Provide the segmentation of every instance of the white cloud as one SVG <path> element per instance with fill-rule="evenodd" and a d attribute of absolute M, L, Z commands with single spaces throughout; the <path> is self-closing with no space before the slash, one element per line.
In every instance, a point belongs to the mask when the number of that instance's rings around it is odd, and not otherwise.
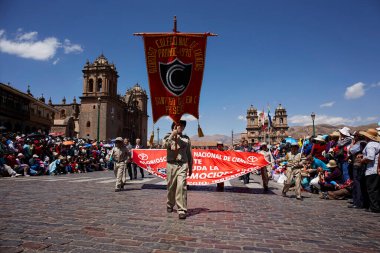
<path fill-rule="evenodd" d="M 56 55 L 58 48 L 63 48 L 65 54 L 72 53 L 78 53 L 83 52 L 83 48 L 78 44 L 73 44 L 66 38 L 63 44 L 58 39 L 54 37 L 49 37 L 38 41 L 38 32 L 34 31 L 30 32 L 25 32 L 24 33 L 22 29 L 18 29 L 16 37 L 12 40 L 5 37 L 5 30 L 0 30 L 0 52 L 6 53 L 20 57 L 24 58 L 37 60 L 44 61 L 52 59 Z"/>
<path fill-rule="evenodd" d="M 17 35 L 16 39 L 19 41 L 32 41 L 36 40 L 38 34 L 39 33 L 34 31 L 34 32 L 25 33 L 23 34 L 21 33 Z"/>
<path fill-rule="evenodd" d="M 348 99 L 356 99 L 361 97 L 365 95 L 365 89 L 364 91 L 365 84 L 361 82 L 360 82 L 353 84 L 353 85 L 346 88 L 345 94 L 345 98 Z"/>
<path fill-rule="evenodd" d="M 247 120 L 245 116 L 241 115 L 239 115 L 238 118 L 238 120 L 246 121 Z"/>
<path fill-rule="evenodd" d="M 332 107 L 335 103 L 335 101 L 331 101 L 333 102 L 327 102 L 320 105 L 321 108 L 328 107 Z"/>
<path fill-rule="evenodd" d="M 372 88 L 380 87 L 380 82 L 374 84 L 372 84 L 371 87 Z"/>
<path fill-rule="evenodd" d="M 64 42 L 63 46 L 64 50 L 65 55 L 66 54 L 73 53 L 79 53 L 83 52 L 83 47 L 82 49 L 81 45 L 77 44 L 72 44 L 70 40 L 69 39 L 65 39 Z"/>
<path fill-rule="evenodd" d="M 379 117 L 368 117 L 364 119 L 361 117 L 347 118 L 336 116 L 320 115 L 316 115 L 315 120 L 315 124 L 319 124 L 340 125 L 354 125 L 366 123 L 370 123 L 376 120 Z M 308 125 L 312 125 L 312 120 L 310 115 L 295 115 L 288 118 L 288 122 L 291 124 L 296 125 L 301 125 L 305 126 Z"/>
<path fill-rule="evenodd" d="M 53 63 L 53 65 L 56 65 L 60 60 L 60 58 L 57 58 Z"/>

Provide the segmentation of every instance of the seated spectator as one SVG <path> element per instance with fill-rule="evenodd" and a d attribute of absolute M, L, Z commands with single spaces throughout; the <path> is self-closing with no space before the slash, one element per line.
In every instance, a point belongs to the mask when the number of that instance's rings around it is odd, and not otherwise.
<path fill-rule="evenodd" d="M 24 155 L 21 153 L 20 152 L 17 156 L 16 161 L 15 171 L 19 174 L 23 174 L 25 176 L 30 176 L 29 173 L 30 166 L 28 165 Z"/>
<path fill-rule="evenodd" d="M 308 168 L 307 171 L 311 180 L 310 181 L 310 186 L 312 187 L 311 191 L 313 192 L 317 192 L 320 190 L 320 186 L 319 182 L 320 178 L 318 175 L 318 174 L 326 172 L 324 171 L 330 172 L 330 170 L 326 165 L 324 162 L 317 158 L 310 156 L 308 156 L 307 161 Z"/>
<path fill-rule="evenodd" d="M 320 198 L 327 198 L 327 191 L 334 191 L 340 188 L 340 184 L 342 183 L 342 173 L 339 169 L 337 164 L 335 160 L 330 160 L 328 164 L 326 166 L 332 171 L 330 172 L 326 171 L 321 175 L 320 176 L 319 182 L 321 191 Z"/>
<path fill-rule="evenodd" d="M 352 196 L 352 191 L 353 181 L 349 179 L 343 184 L 338 186 L 338 189 L 334 191 L 329 191 L 327 192 L 327 196 L 325 199 L 343 200 L 348 198 Z"/>

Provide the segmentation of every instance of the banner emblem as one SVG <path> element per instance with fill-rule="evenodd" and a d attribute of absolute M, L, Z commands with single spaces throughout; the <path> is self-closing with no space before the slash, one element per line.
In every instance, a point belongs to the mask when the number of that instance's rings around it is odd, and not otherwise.
<path fill-rule="evenodd" d="M 185 64 L 176 58 L 175 60 L 167 64 L 160 62 L 159 64 L 160 74 L 161 80 L 167 90 L 172 94 L 176 96 L 181 96 L 184 92 L 188 86 L 191 78 L 192 68 L 192 64 Z"/>

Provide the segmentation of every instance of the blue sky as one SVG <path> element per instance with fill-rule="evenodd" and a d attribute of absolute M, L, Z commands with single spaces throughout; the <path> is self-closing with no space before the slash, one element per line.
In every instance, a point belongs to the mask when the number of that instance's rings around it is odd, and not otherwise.
<path fill-rule="evenodd" d="M 241 0 L 183 1 L 81 1 L 1 0 L 0 5 L 0 82 L 7 83 L 25 92 L 29 83 L 34 96 L 52 97 L 53 103 L 59 103 L 65 95 L 68 101 L 80 96 L 82 91 L 82 70 L 87 58 L 92 62 L 103 52 L 110 62 L 115 64 L 119 73 L 118 92 L 122 94 L 137 82 L 148 91 L 148 85 L 142 37 L 132 36 L 136 32 L 170 32 L 173 27 L 173 16 L 177 15 L 179 32 L 212 32 L 219 35 L 208 40 L 205 70 L 200 103 L 200 122 L 205 135 L 244 132 L 246 126 L 245 115 L 251 104 L 259 110 L 265 109 L 269 103 L 272 113 L 279 102 L 287 109 L 289 125 L 311 125 L 310 112 L 316 113 L 316 124 L 326 123 L 333 124 L 358 125 L 380 121 L 380 1 L 374 0 L 347 1 L 333 0 L 309 1 L 293 0 L 245 1 Z M 170 122 L 162 117 L 156 125 L 164 132 L 169 128 Z M 190 121 L 186 132 L 190 135 L 196 134 L 197 121 Z M 148 126 L 151 132 L 152 126 L 151 119 Z"/>

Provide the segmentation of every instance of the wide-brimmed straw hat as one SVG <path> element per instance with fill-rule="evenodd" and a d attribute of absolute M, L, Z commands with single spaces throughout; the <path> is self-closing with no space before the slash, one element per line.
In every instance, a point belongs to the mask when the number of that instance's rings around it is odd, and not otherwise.
<path fill-rule="evenodd" d="M 338 130 L 342 135 L 347 136 L 351 136 L 350 131 L 351 129 L 347 127 L 343 127 L 343 128 Z"/>
<path fill-rule="evenodd" d="M 315 139 L 314 137 L 314 140 L 322 142 L 325 142 L 325 140 L 322 135 L 318 135 Z"/>
<path fill-rule="evenodd" d="M 117 137 L 115 140 L 115 142 L 120 141 L 118 142 L 123 142 L 123 138 L 121 137 Z"/>
<path fill-rule="evenodd" d="M 360 131 L 359 133 L 364 136 L 374 141 L 379 142 L 380 142 L 380 138 L 376 129 L 373 129 L 371 128 L 366 131 Z"/>
<path fill-rule="evenodd" d="M 340 135 L 339 131 L 335 131 L 329 135 L 331 136 L 329 137 L 340 137 Z"/>
<path fill-rule="evenodd" d="M 337 167 L 337 164 L 335 160 L 330 160 L 326 166 L 329 168 L 333 168 Z"/>

